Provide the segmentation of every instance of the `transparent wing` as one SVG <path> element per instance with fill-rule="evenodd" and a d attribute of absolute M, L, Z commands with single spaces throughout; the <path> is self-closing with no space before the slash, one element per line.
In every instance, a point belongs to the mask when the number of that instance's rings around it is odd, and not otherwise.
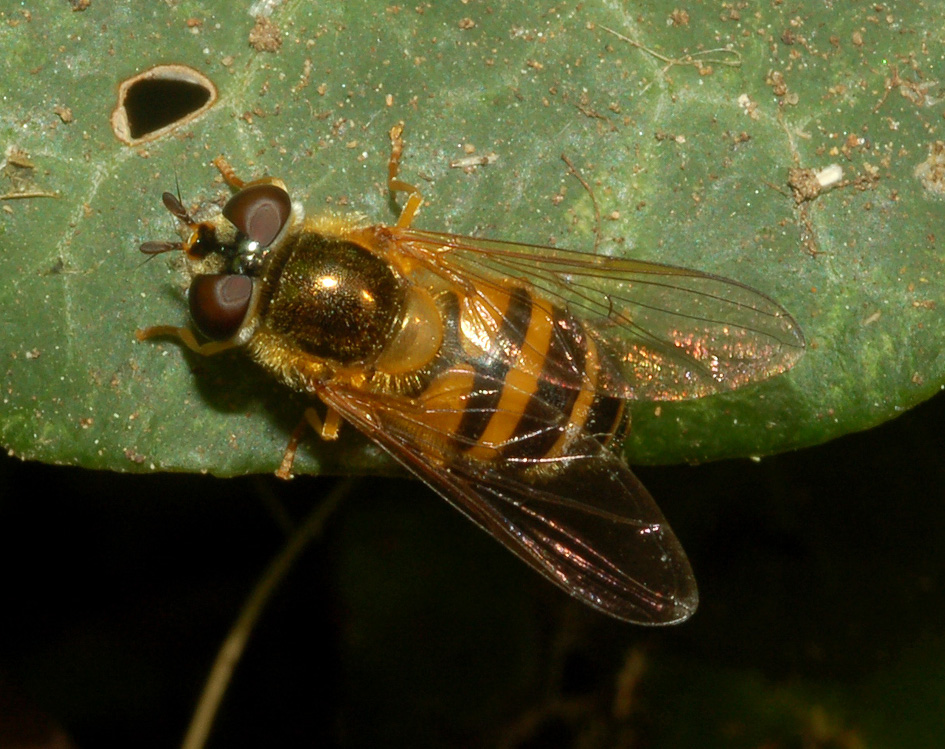
<path fill-rule="evenodd" d="M 423 260 L 426 267 L 456 283 L 458 279 L 467 279 L 469 294 L 486 287 L 508 288 L 510 282 L 524 284 L 554 304 L 560 304 L 582 323 L 617 365 L 612 375 L 603 377 L 597 388 L 608 394 L 627 399 L 672 400 L 695 398 L 757 382 L 790 369 L 803 353 L 806 344 L 798 325 L 780 305 L 756 290 L 725 278 L 676 267 L 545 247 L 407 229 L 391 229 L 399 244 Z"/>
<path fill-rule="evenodd" d="M 566 456 L 545 461 L 501 458 L 504 445 L 497 445 L 494 460 L 469 459 L 451 434 L 430 425 L 444 413 L 432 413 L 409 399 L 373 395 L 329 385 L 319 397 L 477 524 L 556 585 L 595 608 L 620 619 L 643 624 L 665 624 L 684 620 L 694 612 L 698 599 L 694 578 L 684 551 L 653 500 L 622 460 L 586 433 L 575 436 Z M 530 433 L 515 441 L 540 440 L 547 430 L 563 431 L 563 416 L 547 405 L 535 408 Z M 501 387 L 498 381 L 485 387 Z"/>

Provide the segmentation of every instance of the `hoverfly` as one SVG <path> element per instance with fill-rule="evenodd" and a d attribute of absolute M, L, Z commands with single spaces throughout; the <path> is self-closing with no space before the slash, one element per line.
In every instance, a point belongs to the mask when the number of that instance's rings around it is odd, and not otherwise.
<path fill-rule="evenodd" d="M 136 331 L 139 340 L 171 335 L 199 354 L 210 355 L 238 347 L 287 387 L 312 396 L 327 407 L 324 419 L 311 407 L 289 442 L 279 475 L 288 477 L 305 421 L 326 440 L 335 438 L 346 420 L 546 578 L 599 611 L 629 622 L 660 624 L 682 621 L 694 612 L 699 594 L 683 549 L 655 503 L 624 462 L 618 448 L 629 427 L 627 400 L 673 400 L 699 397 L 756 382 L 790 369 L 804 351 L 804 338 L 791 316 L 771 299 L 737 282 L 678 267 L 410 228 L 422 200 L 417 188 L 399 179 L 402 125 L 392 128 L 387 188 L 408 196 L 396 225 L 368 225 L 359 217 L 306 218 L 279 178 L 241 181 L 222 158 L 214 162 L 234 194 L 214 219 L 197 223 L 176 196 L 165 192 L 162 201 L 188 232 L 184 242 L 147 242 L 139 248 L 146 254 L 182 249 L 190 271 L 189 308 L 200 338 L 188 327 L 157 326 Z"/>

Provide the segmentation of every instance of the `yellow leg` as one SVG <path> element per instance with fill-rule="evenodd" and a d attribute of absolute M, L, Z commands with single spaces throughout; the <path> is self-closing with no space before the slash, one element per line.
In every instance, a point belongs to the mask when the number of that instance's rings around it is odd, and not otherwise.
<path fill-rule="evenodd" d="M 154 326 L 148 328 L 135 330 L 135 337 L 140 341 L 161 337 L 175 337 L 191 350 L 203 356 L 211 356 L 234 347 L 236 344 L 229 341 L 200 343 L 189 328 L 169 326 Z"/>
<path fill-rule="evenodd" d="M 217 168 L 227 185 L 236 190 L 242 189 L 246 183 L 238 177 L 232 167 L 223 156 L 219 156 L 211 162 Z"/>
<path fill-rule="evenodd" d="M 397 228 L 408 228 L 412 222 L 423 201 L 419 191 L 417 187 L 398 178 L 403 147 L 403 123 L 399 123 L 390 130 L 391 152 L 388 167 L 388 188 L 392 196 L 397 192 L 409 193 L 407 201 L 396 224 Z"/>
<path fill-rule="evenodd" d="M 311 427 L 321 438 L 327 441 L 332 441 L 338 438 L 342 420 L 340 414 L 329 406 L 323 422 L 314 408 L 309 408 L 304 412 L 303 417 L 291 435 L 280 466 L 275 475 L 282 479 L 292 479 L 291 471 L 299 444 L 307 428 Z"/>
<path fill-rule="evenodd" d="M 303 415 L 303 421 L 309 424 L 320 438 L 327 441 L 335 441 L 338 437 L 342 422 L 342 418 L 339 413 L 328 406 L 324 422 L 319 416 L 317 412 L 314 408 L 308 408 Z"/>

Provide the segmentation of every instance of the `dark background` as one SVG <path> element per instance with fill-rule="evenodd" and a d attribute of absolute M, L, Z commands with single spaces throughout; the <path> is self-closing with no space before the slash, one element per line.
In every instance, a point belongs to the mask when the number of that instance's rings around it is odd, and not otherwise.
<path fill-rule="evenodd" d="M 267 609 L 224 703 L 210 746 L 686 746 L 945 746 L 945 552 L 945 476 L 941 427 L 945 420 L 945 399 L 941 395 L 892 423 L 819 447 L 756 462 L 733 461 L 697 467 L 637 468 L 691 556 L 703 599 L 695 618 L 677 627 L 652 629 L 616 623 L 568 599 L 416 482 L 391 478 L 361 478 L 328 522 L 324 538 L 309 548 Z M 61 724 L 78 747 L 168 747 L 179 743 L 217 648 L 253 583 L 286 539 L 275 507 L 300 521 L 333 485 L 334 479 L 249 477 L 231 480 L 175 475 L 132 476 L 32 464 L 0 458 L 0 560 L 5 571 L 0 619 L 0 745 L 28 718 Z"/>

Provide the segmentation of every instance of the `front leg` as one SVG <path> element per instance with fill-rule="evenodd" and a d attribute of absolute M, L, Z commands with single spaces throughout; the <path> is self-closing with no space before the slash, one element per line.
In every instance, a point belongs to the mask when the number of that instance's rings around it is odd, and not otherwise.
<path fill-rule="evenodd" d="M 201 344 L 190 329 L 185 327 L 165 326 L 154 326 L 134 331 L 137 340 L 142 341 L 160 337 L 175 337 L 191 350 L 198 354 L 205 356 L 211 356 L 236 346 L 237 344 L 231 341 L 213 341 Z"/>

